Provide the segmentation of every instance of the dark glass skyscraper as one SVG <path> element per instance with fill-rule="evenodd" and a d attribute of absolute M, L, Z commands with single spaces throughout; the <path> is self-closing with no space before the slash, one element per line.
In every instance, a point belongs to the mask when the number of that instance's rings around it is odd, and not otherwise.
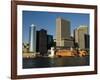
<path fill-rule="evenodd" d="M 36 51 L 40 52 L 41 55 L 43 55 L 47 54 L 47 31 L 43 29 L 39 30 L 41 31 L 37 31 L 37 41 L 36 45 L 37 43 L 37 47 Z"/>
<path fill-rule="evenodd" d="M 51 35 L 47 35 L 47 48 L 50 49 L 52 48 L 50 47 L 52 47 L 54 42 L 53 41 L 53 36 Z"/>
<path fill-rule="evenodd" d="M 90 46 L 89 41 L 89 34 L 85 34 L 84 36 L 85 40 L 85 49 L 89 49 L 89 44 Z"/>

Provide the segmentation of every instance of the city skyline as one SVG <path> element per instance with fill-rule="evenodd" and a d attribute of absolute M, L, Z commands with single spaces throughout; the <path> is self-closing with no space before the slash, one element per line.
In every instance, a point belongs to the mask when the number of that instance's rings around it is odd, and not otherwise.
<path fill-rule="evenodd" d="M 33 11 L 23 11 L 23 32 L 22 30 L 23 38 L 23 42 L 29 42 L 29 28 L 31 25 L 32 24 L 36 25 L 37 30 L 43 29 L 47 30 L 48 34 L 53 35 L 54 39 L 55 38 L 56 32 L 56 18 L 59 17 L 64 18 L 62 19 L 69 20 L 71 23 L 71 35 L 73 31 L 73 30 L 81 25 L 85 25 L 89 26 L 89 14 L 74 13 L 65 13 L 51 12 L 47 12 Z"/>

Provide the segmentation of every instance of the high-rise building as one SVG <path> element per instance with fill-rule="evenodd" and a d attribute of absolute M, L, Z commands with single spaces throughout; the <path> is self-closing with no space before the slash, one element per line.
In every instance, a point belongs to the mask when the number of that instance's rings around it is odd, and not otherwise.
<path fill-rule="evenodd" d="M 47 31 L 43 29 L 39 30 L 41 31 L 37 31 L 37 51 L 40 52 L 41 55 L 43 55 L 47 54 Z"/>
<path fill-rule="evenodd" d="M 36 44 L 36 52 L 39 52 L 39 31 L 36 31 L 36 41 L 37 39 Z"/>
<path fill-rule="evenodd" d="M 29 43 L 29 52 L 36 52 L 36 28 L 34 24 L 32 24 L 30 28 L 30 32 Z"/>
<path fill-rule="evenodd" d="M 73 40 L 70 35 L 71 34 L 70 29 L 70 21 L 66 20 L 63 19 L 59 17 L 59 18 L 56 19 L 56 46 L 61 47 L 65 47 L 69 48 L 74 46 L 73 41 Z"/>
<path fill-rule="evenodd" d="M 80 49 L 84 49 L 89 46 L 89 35 L 88 35 L 88 27 L 84 25 L 79 26 L 77 29 L 76 28 L 74 33 L 74 37 L 75 37 L 75 44 L 76 44 L 76 47 L 79 47 Z M 88 43 L 88 44 L 87 43 Z M 87 45 L 86 45 L 87 44 Z"/>
<path fill-rule="evenodd" d="M 90 44 L 89 43 L 89 37 L 90 39 L 89 34 L 86 34 L 84 35 L 85 39 L 85 48 L 88 49 L 89 49 L 90 45 L 89 47 Z"/>
<path fill-rule="evenodd" d="M 52 49 L 50 48 L 54 45 L 53 36 L 51 35 L 47 35 L 47 48 L 50 49 Z"/>

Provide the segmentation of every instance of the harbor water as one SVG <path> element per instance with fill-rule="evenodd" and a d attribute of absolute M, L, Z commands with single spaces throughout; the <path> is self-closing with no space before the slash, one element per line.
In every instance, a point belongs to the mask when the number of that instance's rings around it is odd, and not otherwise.
<path fill-rule="evenodd" d="M 78 66 L 85 66 L 89 65 L 89 56 L 79 57 L 80 56 L 75 56 L 73 57 L 52 57 L 54 58 L 47 57 L 43 57 L 29 58 L 23 58 L 23 67 L 24 69 L 31 68 L 41 68 L 54 67 L 65 67 Z"/>

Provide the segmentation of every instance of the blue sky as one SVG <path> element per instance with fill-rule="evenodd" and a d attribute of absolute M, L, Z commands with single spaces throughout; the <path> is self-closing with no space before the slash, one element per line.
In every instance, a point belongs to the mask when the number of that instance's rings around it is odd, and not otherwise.
<path fill-rule="evenodd" d="M 33 11 L 23 11 L 22 15 L 24 16 L 22 16 L 23 22 L 22 20 L 23 24 L 22 22 L 23 29 L 22 34 L 23 38 L 23 42 L 28 42 L 29 40 L 29 29 L 31 24 L 32 24 L 36 25 L 36 29 L 38 30 L 43 29 L 47 30 L 47 33 L 51 35 L 53 35 L 54 39 L 55 38 L 56 24 L 56 18 L 59 17 L 64 18 L 62 19 L 69 20 L 71 23 L 71 33 L 73 33 L 73 30 L 81 25 L 85 25 L 89 26 L 89 14 L 84 14 L 80 13 L 82 14 L 78 13 L 68 13 L 54 12 L 47 12 Z"/>

